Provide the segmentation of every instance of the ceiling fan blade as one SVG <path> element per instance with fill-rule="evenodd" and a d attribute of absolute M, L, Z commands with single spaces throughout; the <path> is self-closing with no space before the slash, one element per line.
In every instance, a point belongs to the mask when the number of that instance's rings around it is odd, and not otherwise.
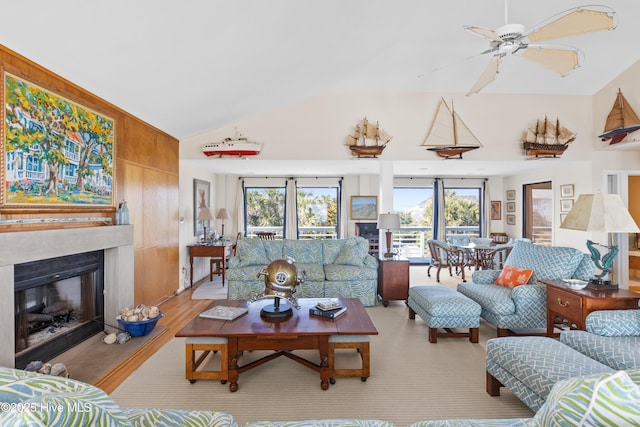
<path fill-rule="evenodd" d="M 463 28 L 473 34 L 489 40 L 501 42 L 502 41 L 499 37 L 494 30 L 476 26 L 464 26 Z"/>
<path fill-rule="evenodd" d="M 561 76 L 565 76 L 580 66 L 579 57 L 578 53 L 581 52 L 577 49 L 565 49 L 538 47 L 530 45 L 521 55 L 521 56 Z"/>
<path fill-rule="evenodd" d="M 525 34 L 531 42 L 537 42 L 589 33 L 615 29 L 614 21 L 615 11 L 604 6 L 600 7 L 606 10 L 591 9 L 580 7 L 568 10 L 555 15 L 548 20 L 540 24 Z"/>
<path fill-rule="evenodd" d="M 478 92 L 485 87 L 495 79 L 499 71 L 500 56 L 496 56 L 489 64 L 486 68 L 483 73 L 475 84 L 467 94 L 467 96 Z"/>

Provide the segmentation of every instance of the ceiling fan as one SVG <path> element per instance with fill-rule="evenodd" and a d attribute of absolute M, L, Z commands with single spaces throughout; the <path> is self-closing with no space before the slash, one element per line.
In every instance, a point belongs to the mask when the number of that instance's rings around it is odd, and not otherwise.
<path fill-rule="evenodd" d="M 561 76 L 565 76 L 580 66 L 582 51 L 574 47 L 551 44 L 538 44 L 538 42 L 600 31 L 615 29 L 617 23 L 614 23 L 615 11 L 607 6 L 594 5 L 582 6 L 566 10 L 555 15 L 526 31 L 523 24 L 509 24 L 507 17 L 507 1 L 505 0 L 505 25 L 499 27 L 494 30 L 476 26 L 464 26 L 464 29 L 489 41 L 489 48 L 480 54 L 491 54 L 493 58 L 480 77 L 467 95 L 479 92 L 496 78 L 501 61 L 509 54 L 517 54 Z"/>

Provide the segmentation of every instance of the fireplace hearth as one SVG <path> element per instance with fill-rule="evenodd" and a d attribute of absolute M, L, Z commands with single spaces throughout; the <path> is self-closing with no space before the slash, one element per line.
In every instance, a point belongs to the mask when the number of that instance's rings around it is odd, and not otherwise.
<path fill-rule="evenodd" d="M 14 265 L 15 339 L 15 366 L 22 369 L 30 362 L 36 360 L 47 361 L 76 345 L 82 341 L 104 330 L 104 251 L 99 251 L 88 252 L 18 264 Z"/>

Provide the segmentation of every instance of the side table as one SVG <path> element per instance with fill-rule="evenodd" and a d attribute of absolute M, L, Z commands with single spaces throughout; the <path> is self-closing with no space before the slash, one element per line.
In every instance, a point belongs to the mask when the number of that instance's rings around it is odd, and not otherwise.
<path fill-rule="evenodd" d="M 410 264 L 408 259 L 396 256 L 389 258 L 380 255 L 378 258 L 379 265 L 378 270 L 378 283 L 377 292 L 384 306 L 387 307 L 389 300 L 404 300 L 406 305 L 408 299 L 409 285 L 409 268 Z"/>
<path fill-rule="evenodd" d="M 561 280 L 540 280 L 547 286 L 547 337 L 555 337 L 554 329 L 557 324 L 564 328 L 586 330 L 586 318 L 589 313 L 599 310 L 630 309 L 637 309 L 640 298 L 640 293 L 633 292 L 625 289 L 607 290 L 594 290 L 587 288 L 580 290 L 571 289 Z"/>

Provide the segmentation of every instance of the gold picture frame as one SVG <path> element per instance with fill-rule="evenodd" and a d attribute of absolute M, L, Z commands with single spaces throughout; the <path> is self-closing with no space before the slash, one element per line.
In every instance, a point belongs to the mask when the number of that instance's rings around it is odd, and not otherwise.
<path fill-rule="evenodd" d="M 506 193 L 506 199 L 509 200 L 515 200 L 516 198 L 516 191 L 514 190 L 507 190 Z"/>
<path fill-rule="evenodd" d="M 377 220 L 378 214 L 377 196 L 351 196 L 350 205 L 350 220 Z"/>
<path fill-rule="evenodd" d="M 501 220 L 501 201 L 491 201 L 491 207 L 490 214 L 491 220 Z"/>
<path fill-rule="evenodd" d="M 560 185 L 560 192 L 561 198 L 573 198 L 574 196 L 574 186 L 575 185 L 571 184 Z"/>

